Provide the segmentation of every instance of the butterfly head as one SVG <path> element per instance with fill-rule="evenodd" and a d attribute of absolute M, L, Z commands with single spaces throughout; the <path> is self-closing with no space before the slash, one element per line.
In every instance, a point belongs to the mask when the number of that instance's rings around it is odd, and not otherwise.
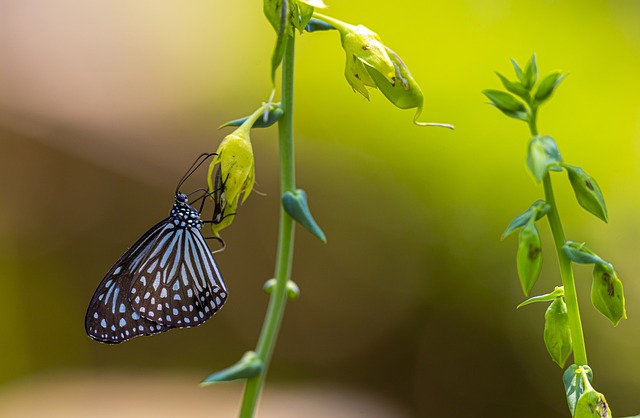
<path fill-rule="evenodd" d="M 188 198 L 185 194 L 178 192 L 176 195 L 175 200 L 177 204 L 185 204 L 188 202 Z"/>
<path fill-rule="evenodd" d="M 184 228 L 189 228 L 194 227 L 201 228 L 203 223 L 201 220 L 199 211 L 188 204 L 188 196 L 182 193 L 176 193 L 175 202 L 172 208 L 170 216 L 173 222 L 177 227 Z"/>

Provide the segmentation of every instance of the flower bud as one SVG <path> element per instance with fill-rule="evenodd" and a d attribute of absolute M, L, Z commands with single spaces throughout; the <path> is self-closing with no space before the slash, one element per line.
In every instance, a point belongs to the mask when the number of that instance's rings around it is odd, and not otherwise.
<path fill-rule="evenodd" d="M 256 121 L 271 105 L 266 103 L 245 120 L 240 127 L 225 137 L 218 147 L 217 154 L 209 166 L 208 184 L 210 192 L 214 201 L 214 217 L 212 225 L 212 230 L 215 237 L 219 237 L 219 232 L 233 222 L 238 205 L 247 199 L 253 187 L 255 180 L 255 172 L 253 151 L 250 139 L 250 129 Z"/>
<path fill-rule="evenodd" d="M 376 84 L 369 74 L 369 68 L 373 68 L 385 78 L 390 84 L 395 85 L 395 69 L 386 49 L 379 36 L 374 32 L 362 25 L 356 26 L 345 24 L 346 30 L 341 31 L 341 41 L 346 54 L 346 59 L 345 76 L 352 88 L 368 99 L 369 95 L 366 86 L 377 88 Z"/>

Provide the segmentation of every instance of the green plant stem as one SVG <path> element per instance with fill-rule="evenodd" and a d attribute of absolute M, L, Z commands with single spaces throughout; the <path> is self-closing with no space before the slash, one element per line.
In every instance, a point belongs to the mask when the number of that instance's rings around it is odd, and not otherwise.
<path fill-rule="evenodd" d="M 276 282 L 271 294 L 269 304 L 258 343 L 255 351 L 257 357 L 263 362 L 263 368 L 260 374 L 248 380 L 246 384 L 239 416 L 243 418 L 252 418 L 254 414 L 266 377 L 270 361 L 272 356 L 283 315 L 287 298 L 287 283 L 290 279 L 293 254 L 294 232 L 294 220 L 280 207 L 280 221 L 275 276 Z M 293 105 L 295 36 L 289 36 L 282 64 L 282 96 L 281 104 L 284 114 L 278 123 L 279 131 L 281 190 L 281 194 L 295 191 L 295 175 L 293 137 Z"/>
<path fill-rule="evenodd" d="M 557 209 L 551 181 L 549 173 L 547 173 L 543 180 L 545 200 L 552 207 L 547 215 L 553 236 L 560 269 L 561 277 L 564 289 L 564 297 L 566 302 L 569 325 L 572 339 L 574 362 L 579 365 L 587 365 L 587 357 L 582 326 L 579 309 L 574 277 L 572 269 L 571 262 L 562 250 L 566 240 L 560 219 Z"/>
<path fill-rule="evenodd" d="M 572 269 L 571 262 L 562 250 L 566 240 L 557 208 L 556 204 L 549 172 L 548 171 L 543 180 L 543 184 L 546 203 L 550 205 L 550 210 L 547 215 L 555 244 L 564 291 L 564 296 L 567 307 L 567 311 L 570 330 L 572 340 L 574 363 L 581 365 L 587 365 L 587 356 L 576 290 L 574 277 Z M 531 135 L 538 135 L 536 116 L 537 118 L 537 108 L 532 108 L 531 116 L 529 124 Z"/>

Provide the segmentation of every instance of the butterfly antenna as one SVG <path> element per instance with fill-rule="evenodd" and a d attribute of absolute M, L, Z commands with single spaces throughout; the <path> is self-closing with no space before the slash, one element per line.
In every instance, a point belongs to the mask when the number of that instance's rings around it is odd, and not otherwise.
<path fill-rule="evenodd" d="M 192 165 L 181 179 L 178 184 L 176 188 L 176 194 L 178 194 L 180 188 L 189 177 L 206 161 L 212 156 L 218 155 L 215 153 L 204 153 L 197 157 L 197 158 Z"/>

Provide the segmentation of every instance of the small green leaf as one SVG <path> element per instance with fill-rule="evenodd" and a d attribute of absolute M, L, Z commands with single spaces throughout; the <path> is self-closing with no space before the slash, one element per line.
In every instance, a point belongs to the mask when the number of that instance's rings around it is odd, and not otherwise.
<path fill-rule="evenodd" d="M 499 90 L 493 90 L 484 90 L 483 93 L 486 97 L 490 99 L 493 104 L 499 109 L 503 111 L 518 112 L 526 112 L 526 107 L 524 103 L 509 93 L 504 92 Z"/>
<path fill-rule="evenodd" d="M 326 239 L 325 235 L 313 218 L 308 207 L 306 196 L 306 194 L 303 189 L 298 189 L 295 193 L 289 192 L 284 193 L 282 197 L 282 205 L 286 212 L 297 222 L 314 235 L 326 243 Z"/>
<path fill-rule="evenodd" d="M 585 374 L 590 382 L 593 378 L 593 374 L 591 369 L 588 365 L 580 366 L 573 364 L 566 369 L 563 375 L 563 378 L 568 405 L 572 415 L 574 416 L 578 400 L 585 391 L 585 387 L 582 375 Z"/>
<path fill-rule="evenodd" d="M 599 186 L 595 180 L 580 168 L 563 163 L 563 167 L 567 170 L 569 179 L 579 204 L 586 210 L 605 222 L 609 221 L 608 218 L 607 210 L 603 195 Z"/>
<path fill-rule="evenodd" d="M 539 277 L 542 264 L 542 256 L 540 236 L 532 218 L 523 228 L 520 232 L 519 237 L 519 245 L 517 253 L 517 269 L 523 292 L 527 297 Z"/>
<path fill-rule="evenodd" d="M 289 0 L 263 0 L 263 11 L 265 16 L 272 26 L 277 33 L 279 32 L 281 27 L 282 17 L 287 15 L 287 13 L 282 13 L 283 9 L 288 11 Z"/>
<path fill-rule="evenodd" d="M 544 341 L 547 349 L 553 361 L 562 368 L 572 351 L 572 341 L 566 304 L 562 297 L 558 297 L 549 306 L 545 314 Z"/>
<path fill-rule="evenodd" d="M 562 157 L 553 138 L 549 136 L 542 136 L 536 135 L 531 138 L 528 148 L 527 161 L 527 165 L 531 173 L 538 182 L 541 182 L 544 177 L 552 167 L 562 163 Z"/>
<path fill-rule="evenodd" d="M 262 360 L 259 359 L 254 352 L 249 351 L 235 364 L 223 370 L 211 374 L 204 379 L 199 385 L 204 386 L 220 382 L 225 382 L 242 379 L 248 379 L 256 376 L 260 374 L 264 367 Z"/>
<path fill-rule="evenodd" d="M 565 255 L 573 262 L 579 264 L 609 264 L 605 261 L 592 251 L 586 247 L 585 243 L 577 243 L 572 241 L 568 241 L 563 245 L 562 249 Z"/>
<path fill-rule="evenodd" d="M 529 304 L 539 302 L 547 302 L 555 300 L 557 298 L 564 296 L 564 288 L 561 286 L 556 286 L 553 292 L 546 294 L 532 297 L 519 304 L 516 308 L 520 308 Z"/>
<path fill-rule="evenodd" d="M 534 53 L 526 66 L 521 80 L 523 85 L 526 89 L 531 90 L 536 83 L 538 78 L 538 72 L 536 59 L 536 55 Z"/>
<path fill-rule="evenodd" d="M 317 31 L 336 30 L 336 28 L 330 24 L 321 20 L 313 18 L 312 18 L 304 29 L 309 33 Z"/>
<path fill-rule="evenodd" d="M 542 103 L 550 98 L 558 86 L 567 75 L 557 71 L 546 76 L 540 83 L 537 88 L 536 92 L 534 96 L 534 100 L 538 103 Z"/>
<path fill-rule="evenodd" d="M 500 239 L 504 239 L 516 230 L 521 227 L 527 224 L 532 216 L 535 216 L 535 221 L 539 220 L 546 215 L 550 211 L 550 207 L 547 203 L 542 200 L 537 200 L 523 213 L 514 218 L 511 222 L 507 228 L 503 233 Z"/>
<path fill-rule="evenodd" d="M 515 73 L 518 79 L 522 82 L 522 78 L 523 74 L 521 68 L 515 59 L 513 59 L 512 57 L 511 62 L 514 68 Z"/>
<path fill-rule="evenodd" d="M 528 90 L 519 82 L 514 82 L 509 80 L 501 74 L 496 72 L 497 75 L 500 79 L 504 87 L 510 92 L 518 96 L 528 103 L 530 100 L 530 94 Z"/>
<path fill-rule="evenodd" d="M 616 326 L 622 318 L 626 318 L 626 313 L 624 292 L 622 283 L 613 267 L 609 264 L 595 264 L 593 272 L 593 279 L 591 293 L 591 298 L 593 306 Z"/>
<path fill-rule="evenodd" d="M 492 101 L 489 104 L 499 109 L 504 114 L 509 117 L 527 122 L 529 121 L 530 115 L 529 110 L 524 107 L 524 104 L 508 93 L 497 90 L 486 90 L 482 92 Z M 512 108 L 519 109 L 517 110 L 512 110 Z"/>
<path fill-rule="evenodd" d="M 266 112 L 267 117 L 266 121 L 263 117 L 258 118 L 253 125 L 252 128 L 262 128 L 269 127 L 276 123 L 282 116 L 285 113 L 277 102 L 275 107 Z M 240 126 L 252 116 L 248 116 L 243 118 L 227 122 L 221 125 L 219 128 L 222 128 L 230 126 Z"/>
<path fill-rule="evenodd" d="M 267 18 L 276 31 L 277 35 L 276 43 L 272 54 L 271 69 L 271 76 L 272 84 L 275 85 L 275 75 L 277 70 L 282 62 L 287 43 L 286 42 L 288 36 L 291 36 L 291 23 L 288 17 L 290 2 L 289 0 L 264 0 L 264 12 Z"/>

